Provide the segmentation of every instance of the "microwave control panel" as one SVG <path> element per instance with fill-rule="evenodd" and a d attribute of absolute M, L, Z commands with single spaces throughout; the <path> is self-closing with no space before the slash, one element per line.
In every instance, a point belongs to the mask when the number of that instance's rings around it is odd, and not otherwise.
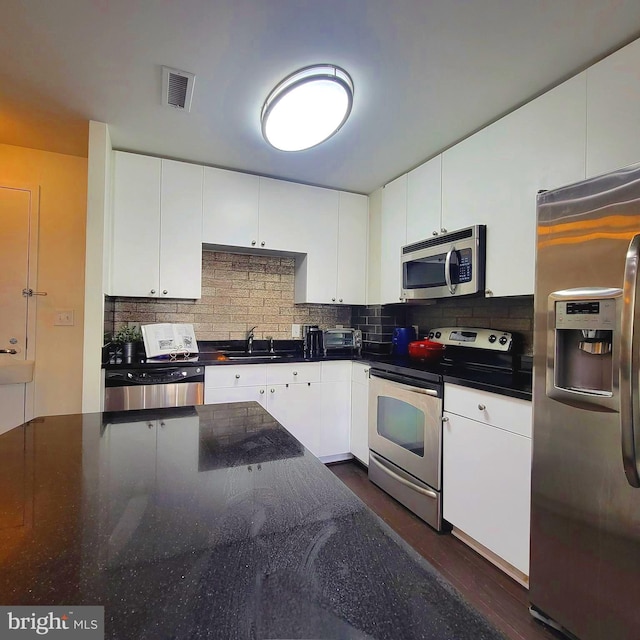
<path fill-rule="evenodd" d="M 472 268 L 472 253 L 471 249 L 463 249 L 458 251 L 457 251 L 459 259 L 458 266 L 458 283 L 462 283 L 471 282 L 473 277 Z"/>

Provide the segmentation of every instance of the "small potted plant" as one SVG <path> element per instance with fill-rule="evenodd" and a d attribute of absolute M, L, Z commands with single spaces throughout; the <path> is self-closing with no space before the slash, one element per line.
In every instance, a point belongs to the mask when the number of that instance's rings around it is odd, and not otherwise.
<path fill-rule="evenodd" d="M 142 341 L 142 334 L 139 327 L 134 325 L 135 326 L 125 326 L 118 330 L 113 337 L 113 342 L 122 346 L 122 357 L 124 362 L 129 364 L 133 362 L 138 346 Z"/>

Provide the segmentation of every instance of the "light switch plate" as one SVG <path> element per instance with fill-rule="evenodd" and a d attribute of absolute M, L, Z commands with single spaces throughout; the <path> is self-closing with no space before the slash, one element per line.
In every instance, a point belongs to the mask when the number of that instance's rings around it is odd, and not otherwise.
<path fill-rule="evenodd" d="M 301 336 L 301 325 L 299 324 L 292 324 L 292 330 L 291 332 L 292 338 L 300 338 Z"/>
<path fill-rule="evenodd" d="M 74 326 L 74 310 L 56 310 L 55 313 L 54 326 Z"/>

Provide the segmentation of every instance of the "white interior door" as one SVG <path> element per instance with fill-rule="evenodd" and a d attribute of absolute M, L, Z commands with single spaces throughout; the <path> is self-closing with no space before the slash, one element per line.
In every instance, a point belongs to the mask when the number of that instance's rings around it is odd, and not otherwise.
<path fill-rule="evenodd" d="M 14 375 L 22 376 L 23 365 L 35 357 L 35 344 L 28 337 L 35 339 L 35 298 L 23 294 L 23 290 L 35 287 L 37 235 L 37 190 L 0 186 L 0 222 L 3 238 L 0 254 L 0 408 L 0 434 L 32 418 L 33 396 L 33 381 L 27 384 L 12 382 Z"/>

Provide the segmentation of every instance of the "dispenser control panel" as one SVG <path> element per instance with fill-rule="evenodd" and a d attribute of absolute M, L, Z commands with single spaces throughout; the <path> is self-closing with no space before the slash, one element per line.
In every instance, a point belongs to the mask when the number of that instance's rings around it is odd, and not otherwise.
<path fill-rule="evenodd" d="M 556 329 L 580 329 L 603 330 L 614 330 L 616 323 L 616 301 L 612 299 L 602 299 L 598 300 L 569 300 L 555 301 Z"/>

